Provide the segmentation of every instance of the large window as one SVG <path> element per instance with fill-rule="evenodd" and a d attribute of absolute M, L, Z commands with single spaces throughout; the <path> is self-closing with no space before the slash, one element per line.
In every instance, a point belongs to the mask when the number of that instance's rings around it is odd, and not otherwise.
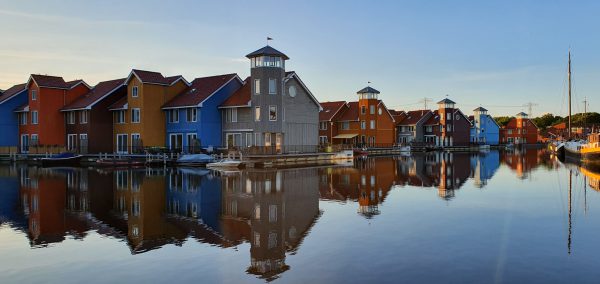
<path fill-rule="evenodd" d="M 226 110 L 226 122 L 237 122 L 237 108 L 229 108 L 227 109 Z"/>
<path fill-rule="evenodd" d="M 261 110 L 259 106 L 258 106 L 256 107 L 255 108 L 255 121 L 260 121 L 261 119 Z"/>
<path fill-rule="evenodd" d="M 269 81 L 269 94 L 276 94 L 277 90 L 276 85 L 276 79 L 270 78 Z"/>
<path fill-rule="evenodd" d="M 370 108 L 370 113 L 371 115 L 375 114 L 376 109 L 375 105 L 371 105 Z"/>
<path fill-rule="evenodd" d="M 370 129 L 375 129 L 376 127 L 376 125 L 375 120 L 370 120 Z"/>
<path fill-rule="evenodd" d="M 75 113 L 71 111 L 72 112 L 67 112 L 66 115 L 67 120 L 67 124 L 75 124 Z"/>
<path fill-rule="evenodd" d="M 88 122 L 89 116 L 89 112 L 86 110 L 80 112 L 80 116 L 79 121 L 80 119 L 80 124 L 87 124 Z"/>
<path fill-rule="evenodd" d="M 27 121 L 28 121 L 27 117 L 27 113 L 20 113 L 19 115 L 19 119 L 20 125 L 27 125 Z"/>
<path fill-rule="evenodd" d="M 173 109 L 167 111 L 167 119 L 168 123 L 178 123 L 179 121 L 179 109 Z"/>
<path fill-rule="evenodd" d="M 31 123 L 34 124 L 38 124 L 39 120 L 38 122 L 38 111 L 33 111 L 31 114 L 32 118 L 31 116 Z"/>
<path fill-rule="evenodd" d="M 32 134 L 31 137 L 30 145 L 33 146 L 38 146 L 39 142 L 39 138 L 38 134 Z"/>
<path fill-rule="evenodd" d="M 125 112 L 124 110 L 120 110 L 115 113 L 115 122 L 119 124 L 121 124 L 125 123 Z"/>
<path fill-rule="evenodd" d="M 247 147 L 251 147 L 253 144 L 253 137 L 252 133 L 248 132 L 247 134 L 246 132 L 246 145 Z"/>
<path fill-rule="evenodd" d="M 259 93 L 260 95 L 260 79 L 255 79 L 254 82 L 254 93 L 258 95 Z"/>
<path fill-rule="evenodd" d="M 264 56 L 261 56 L 257 57 L 251 58 L 251 66 L 252 68 L 257 67 L 284 67 L 284 61 L 279 57 Z"/>
<path fill-rule="evenodd" d="M 319 125 L 319 129 L 322 130 L 327 130 L 327 122 L 320 122 Z"/>
<path fill-rule="evenodd" d="M 127 150 L 128 145 L 127 140 L 128 135 L 126 134 L 117 134 L 117 142 L 116 140 L 117 148 L 117 152 L 120 153 L 125 153 L 129 152 Z"/>
<path fill-rule="evenodd" d="M 269 121 L 277 121 L 277 106 L 272 105 L 270 106 L 269 107 Z"/>
<path fill-rule="evenodd" d="M 187 122 L 196 122 L 197 120 L 197 108 L 189 108 L 188 110 L 187 108 L 186 114 Z"/>
<path fill-rule="evenodd" d="M 133 108 L 131 114 L 131 122 L 134 123 L 140 123 L 141 119 L 141 113 L 139 108 Z"/>
<path fill-rule="evenodd" d="M 341 129 L 344 130 L 349 130 L 350 128 L 350 123 L 347 121 L 343 122 L 341 124 Z"/>

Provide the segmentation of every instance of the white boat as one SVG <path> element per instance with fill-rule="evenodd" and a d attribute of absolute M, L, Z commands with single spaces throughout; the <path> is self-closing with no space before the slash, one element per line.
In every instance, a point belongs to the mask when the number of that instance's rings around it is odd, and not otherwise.
<path fill-rule="evenodd" d="M 239 160 L 225 159 L 220 161 L 209 163 L 205 166 L 208 168 L 218 169 L 219 168 L 229 168 L 227 169 L 235 168 L 239 168 L 243 166 L 244 164 L 243 162 Z"/>
<path fill-rule="evenodd" d="M 581 150 L 586 143 L 587 145 L 587 141 L 581 140 L 571 140 L 573 141 L 568 141 L 564 143 L 565 154 L 568 156 L 575 158 L 580 158 L 581 154 Z"/>

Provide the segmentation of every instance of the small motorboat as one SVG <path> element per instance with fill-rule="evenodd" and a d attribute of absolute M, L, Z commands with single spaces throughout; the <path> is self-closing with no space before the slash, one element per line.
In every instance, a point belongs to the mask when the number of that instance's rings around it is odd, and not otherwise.
<path fill-rule="evenodd" d="M 209 155 L 203 154 L 190 154 L 188 155 L 184 155 L 177 160 L 175 164 L 182 166 L 206 166 L 207 164 L 215 162 L 215 158 Z"/>
<path fill-rule="evenodd" d="M 368 155 L 368 151 L 367 148 L 356 148 L 353 150 L 354 154 L 354 155 L 359 156 Z"/>
<path fill-rule="evenodd" d="M 75 166 L 79 166 L 82 156 L 78 155 L 69 152 L 65 152 L 46 158 L 40 158 L 41 166 L 44 167 L 56 167 Z"/>
<path fill-rule="evenodd" d="M 208 168 L 215 169 L 229 169 L 240 168 L 244 166 L 243 162 L 239 160 L 228 159 L 224 159 L 224 160 L 219 161 L 206 164 L 207 169 Z"/>
<path fill-rule="evenodd" d="M 96 160 L 96 166 L 105 167 L 140 167 L 145 165 L 144 161 L 139 161 L 131 159 L 113 159 L 107 158 L 109 159 L 100 159 Z"/>

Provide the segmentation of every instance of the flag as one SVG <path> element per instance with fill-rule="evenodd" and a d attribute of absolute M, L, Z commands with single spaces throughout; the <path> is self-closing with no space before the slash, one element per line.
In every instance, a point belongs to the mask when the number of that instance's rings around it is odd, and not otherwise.
<path fill-rule="evenodd" d="M 268 42 L 269 40 L 273 40 L 273 38 L 269 37 L 267 37 Z"/>

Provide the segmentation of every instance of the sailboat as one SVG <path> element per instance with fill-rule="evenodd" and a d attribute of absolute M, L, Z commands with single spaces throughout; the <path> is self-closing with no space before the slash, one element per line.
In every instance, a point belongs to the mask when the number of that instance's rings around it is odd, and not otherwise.
<path fill-rule="evenodd" d="M 571 59 L 571 53 L 569 49 L 568 58 L 568 109 L 569 113 L 568 118 L 568 136 L 569 140 L 564 143 L 564 147 L 565 158 L 571 158 L 569 159 L 580 160 L 581 158 L 581 150 L 583 145 L 587 143 L 586 141 L 582 140 L 575 139 L 571 139 L 571 134 L 572 130 L 571 125 L 571 119 L 572 115 L 571 108 L 572 110 L 571 104 L 572 92 Z M 559 153 L 562 151 L 558 148 Z"/>

